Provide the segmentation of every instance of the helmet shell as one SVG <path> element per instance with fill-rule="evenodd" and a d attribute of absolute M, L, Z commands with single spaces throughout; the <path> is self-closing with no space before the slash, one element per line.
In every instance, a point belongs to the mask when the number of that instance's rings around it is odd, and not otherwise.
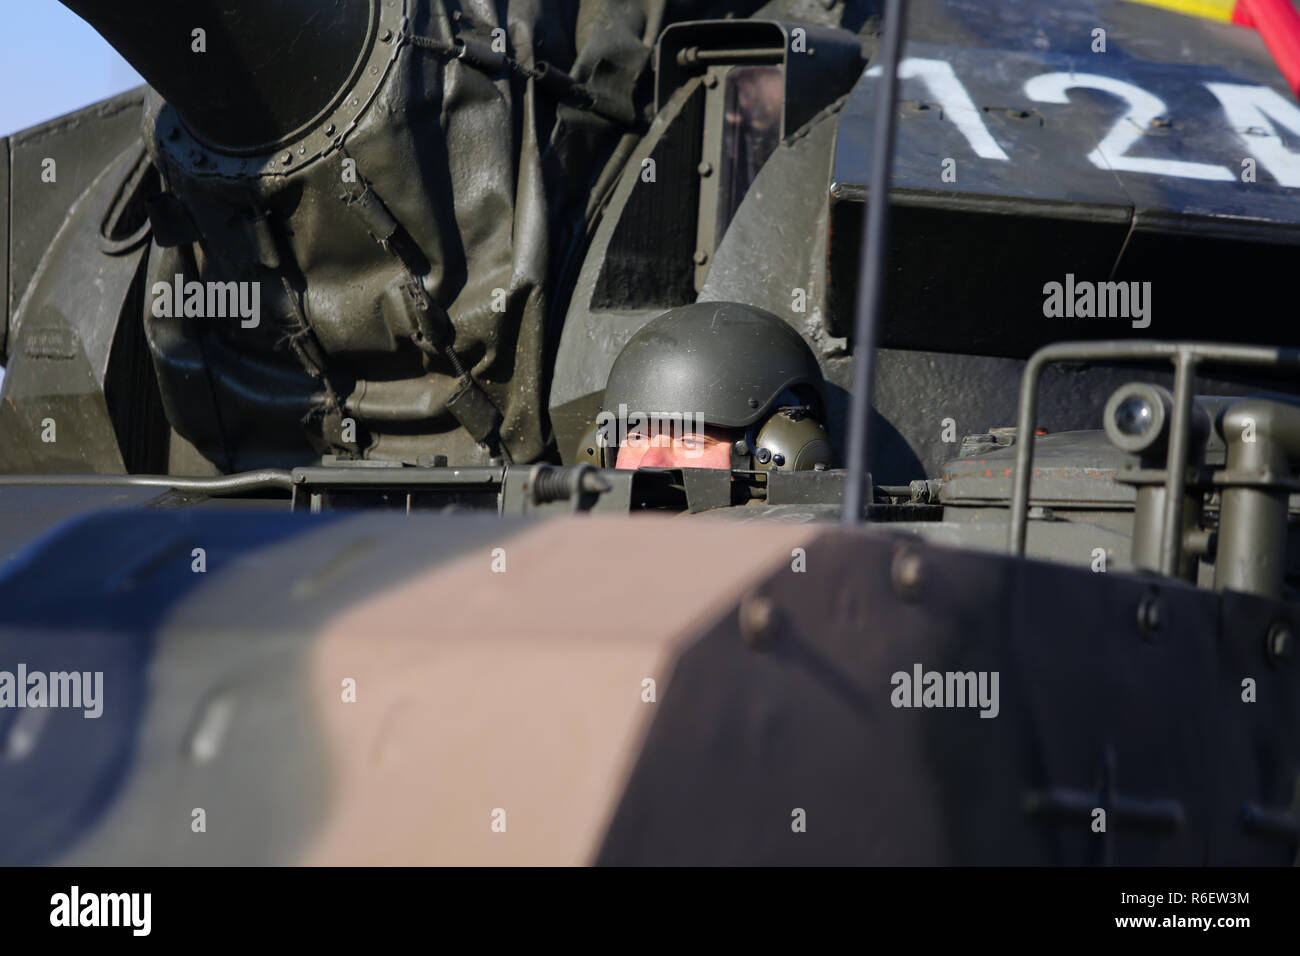
<path fill-rule="evenodd" d="M 790 325 L 771 313 L 749 305 L 725 302 L 707 302 L 675 308 L 647 323 L 631 338 L 615 360 L 608 379 L 602 406 L 611 415 L 643 413 L 697 416 L 709 425 L 744 429 L 768 415 L 787 389 L 795 388 L 815 402 L 814 415 L 824 417 L 825 386 L 818 362 L 806 342 Z"/>

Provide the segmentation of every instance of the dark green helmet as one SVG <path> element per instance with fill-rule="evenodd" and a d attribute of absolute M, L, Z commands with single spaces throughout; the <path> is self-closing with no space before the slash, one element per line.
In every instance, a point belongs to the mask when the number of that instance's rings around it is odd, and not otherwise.
<path fill-rule="evenodd" d="M 605 448 L 617 454 L 615 424 L 634 416 L 679 416 L 685 420 L 735 430 L 742 436 L 733 451 L 733 467 L 790 470 L 832 464 L 831 448 L 825 430 L 826 409 L 825 386 L 818 362 L 806 342 L 790 325 L 765 310 L 739 303 L 709 302 L 675 308 L 649 322 L 633 335 L 615 360 L 608 379 L 596 435 Z M 601 463 L 613 463 L 608 453 Z"/>

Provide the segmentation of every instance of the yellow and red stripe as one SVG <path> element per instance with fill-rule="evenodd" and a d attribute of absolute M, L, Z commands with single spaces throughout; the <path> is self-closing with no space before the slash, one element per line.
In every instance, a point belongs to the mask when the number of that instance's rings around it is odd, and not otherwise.
<path fill-rule="evenodd" d="M 1184 14 L 1227 22 L 1234 22 L 1244 25 L 1250 25 L 1237 17 L 1244 16 L 1244 12 L 1239 13 L 1237 9 L 1245 5 L 1239 0 L 1131 0 L 1135 2 L 1171 10 Z"/>
<path fill-rule="evenodd" d="M 1290 0 L 1130 0 L 1182 13 L 1231 23 L 1256 29 L 1293 92 L 1300 97 L 1300 15 Z"/>

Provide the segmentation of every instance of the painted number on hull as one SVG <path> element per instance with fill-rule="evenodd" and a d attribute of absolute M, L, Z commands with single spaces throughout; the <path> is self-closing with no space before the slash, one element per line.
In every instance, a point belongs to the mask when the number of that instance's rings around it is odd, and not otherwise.
<path fill-rule="evenodd" d="M 1239 141 L 1248 154 L 1254 156 L 1281 185 L 1288 187 L 1300 187 L 1300 154 L 1288 150 L 1279 135 L 1274 120 L 1293 135 L 1300 136 L 1300 107 L 1269 87 L 1207 82 L 1207 87 L 1220 102 Z"/>
<path fill-rule="evenodd" d="M 1036 76 L 1025 83 L 1025 94 L 1035 101 L 1058 104 L 1069 103 L 1067 91 L 1074 88 L 1089 88 L 1106 92 L 1126 101 L 1129 109 L 1116 123 L 1104 139 L 1087 157 L 1098 168 L 1216 181 L 1233 181 L 1234 173 L 1223 166 L 1175 160 L 1129 156 L 1126 152 L 1139 141 L 1152 121 L 1166 113 L 1165 103 L 1159 98 L 1128 82 L 1100 75 L 1057 72 Z"/>
<path fill-rule="evenodd" d="M 982 158 L 1009 161 L 1009 157 L 994 139 L 983 122 L 980 112 L 948 61 L 936 59 L 906 58 L 900 61 L 898 75 L 900 79 L 920 78 L 925 84 L 931 97 L 938 103 L 944 114 L 964 136 L 976 154 Z M 880 65 L 866 71 L 866 76 L 880 76 L 882 72 Z"/>
<path fill-rule="evenodd" d="M 1161 98 L 1127 81 L 1096 74 L 1053 72 L 1035 76 L 1025 83 L 1024 92 L 1033 101 L 1052 104 L 1069 104 L 1068 90 L 1082 88 L 1105 92 L 1123 101 L 1127 109 L 1087 158 L 1097 168 L 1210 181 L 1233 181 L 1237 177 L 1232 169 L 1218 164 L 1130 155 L 1154 120 L 1168 112 Z M 1300 153 L 1288 149 L 1277 126 L 1300 138 L 1300 107 L 1268 86 L 1207 82 L 1204 87 L 1219 101 L 1240 146 L 1283 187 L 1300 188 Z M 949 62 L 944 60 L 910 57 L 900 61 L 899 79 L 919 79 L 977 156 L 990 160 L 1011 161 L 984 123 L 983 116 Z M 879 65 L 865 72 L 869 78 L 882 75 Z"/>

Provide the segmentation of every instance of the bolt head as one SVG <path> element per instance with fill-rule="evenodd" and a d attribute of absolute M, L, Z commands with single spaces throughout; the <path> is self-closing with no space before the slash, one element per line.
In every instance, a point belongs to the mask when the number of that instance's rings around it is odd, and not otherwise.
<path fill-rule="evenodd" d="M 924 577 L 924 560 L 921 554 L 906 546 L 902 546 L 895 553 L 891 571 L 892 582 L 896 595 L 905 601 L 912 601 L 918 597 Z"/>
<path fill-rule="evenodd" d="M 1295 640 L 1294 635 L 1289 625 L 1283 621 L 1279 621 L 1270 628 L 1267 637 L 1267 651 L 1270 662 L 1278 663 L 1289 658 L 1294 652 Z"/>
<path fill-rule="evenodd" d="M 1162 629 L 1164 624 L 1162 607 L 1158 594 L 1153 592 L 1146 595 L 1139 602 L 1137 614 L 1137 625 L 1145 638 L 1153 639 L 1156 633 Z"/>
<path fill-rule="evenodd" d="M 703 250 L 696 250 L 693 256 L 693 261 L 698 265 L 702 265 L 707 262 L 709 257 L 708 253 Z"/>
<path fill-rule="evenodd" d="M 770 598 L 757 595 L 750 595 L 742 601 L 739 611 L 739 622 L 742 639 L 752 648 L 761 650 L 771 647 L 776 627 L 777 608 Z"/>

